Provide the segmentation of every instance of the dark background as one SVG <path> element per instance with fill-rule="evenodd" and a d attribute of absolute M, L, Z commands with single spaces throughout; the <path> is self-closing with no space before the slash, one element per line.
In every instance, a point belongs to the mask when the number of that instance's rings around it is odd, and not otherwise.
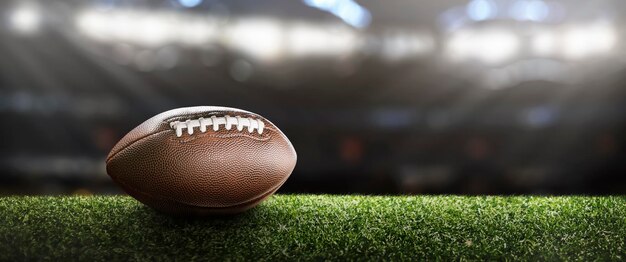
<path fill-rule="evenodd" d="M 622 1 L 546 1 L 532 0 L 414 1 L 282 0 L 260 1 L 171 0 L 137 1 L 1 1 L 0 12 L 0 194 L 96 194 L 121 192 L 106 175 L 103 157 L 126 132 L 153 115 L 179 106 L 218 105 L 241 108 L 258 113 L 273 121 L 291 140 L 299 155 L 297 167 L 280 192 L 399 194 L 447 193 L 472 194 L 626 194 L 626 85 L 626 62 L 623 27 L 626 4 Z"/>

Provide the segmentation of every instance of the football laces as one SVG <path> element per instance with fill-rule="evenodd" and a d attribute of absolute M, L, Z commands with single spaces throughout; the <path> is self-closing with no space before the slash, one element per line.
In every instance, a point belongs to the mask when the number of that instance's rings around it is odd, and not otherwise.
<path fill-rule="evenodd" d="M 227 130 L 231 130 L 233 126 L 236 126 L 237 131 L 243 131 L 245 127 L 249 133 L 253 133 L 256 130 L 258 134 L 262 134 L 265 127 L 263 120 L 237 116 L 233 117 L 227 115 L 222 117 L 212 116 L 209 118 L 204 118 L 192 119 L 184 121 L 175 121 L 170 123 L 170 127 L 175 130 L 177 138 L 183 136 L 183 131 L 185 128 L 190 136 L 194 133 L 194 128 L 198 128 L 201 133 L 207 132 L 207 127 L 212 127 L 212 131 L 218 131 L 221 125 Z"/>

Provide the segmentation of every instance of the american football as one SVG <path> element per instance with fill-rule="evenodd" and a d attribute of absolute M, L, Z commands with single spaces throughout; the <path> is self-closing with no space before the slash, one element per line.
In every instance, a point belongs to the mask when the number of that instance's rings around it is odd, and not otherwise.
<path fill-rule="evenodd" d="M 232 214 L 242 212 L 255 206 L 274 193 L 287 179 L 295 167 L 297 155 L 290 141 L 275 125 L 257 114 L 234 108 L 207 106 L 174 109 L 154 116 L 132 130 L 115 145 L 107 157 L 106 164 L 107 172 L 115 182 L 129 194 L 141 202 L 159 211 L 173 214 L 186 215 Z"/>
<path fill-rule="evenodd" d="M 0 245 L 0 262 L 14 261 L 468 261 L 626 261 L 626 0 L 389 0 L 134 0 L 0 0 Z"/>

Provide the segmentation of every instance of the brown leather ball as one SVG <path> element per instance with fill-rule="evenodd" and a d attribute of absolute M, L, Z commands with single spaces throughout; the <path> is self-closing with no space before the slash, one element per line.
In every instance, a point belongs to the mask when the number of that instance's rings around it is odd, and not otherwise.
<path fill-rule="evenodd" d="M 111 178 L 130 195 L 145 204 L 159 211 L 180 215 L 232 214 L 242 212 L 255 206 L 275 192 L 289 177 L 295 166 L 297 158 L 296 152 L 287 137 L 272 123 L 259 115 L 239 109 L 223 107 L 202 106 L 175 109 L 157 115 L 149 119 L 131 131 L 114 146 L 106 160 L 106 169 Z"/>

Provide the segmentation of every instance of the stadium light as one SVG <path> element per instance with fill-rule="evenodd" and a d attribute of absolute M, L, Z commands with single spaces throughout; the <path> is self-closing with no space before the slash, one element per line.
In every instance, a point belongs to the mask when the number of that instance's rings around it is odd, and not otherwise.
<path fill-rule="evenodd" d="M 480 21 L 490 19 L 497 15 L 497 8 L 495 3 L 491 0 L 473 0 L 467 4 L 466 10 L 467 16 L 471 19 L 476 21 Z"/>
<path fill-rule="evenodd" d="M 533 52 L 538 55 L 544 56 L 548 55 L 552 55 L 556 50 L 558 46 L 558 36 L 550 31 L 545 31 L 539 33 L 532 37 L 531 42 L 531 47 Z"/>
<path fill-rule="evenodd" d="M 290 24 L 274 19 L 259 17 L 251 17 L 235 19 L 222 27 L 218 27 L 218 22 L 212 17 L 176 13 L 164 11 L 116 10 L 102 11 L 88 10 L 77 14 L 76 19 L 76 25 L 80 32 L 94 40 L 116 44 L 121 43 L 136 45 L 143 47 L 156 48 L 171 44 L 177 44 L 193 47 L 201 48 L 218 43 L 235 52 L 239 52 L 258 62 L 266 62 L 273 61 L 286 55 L 294 57 L 321 56 L 334 56 L 353 53 L 358 47 L 360 38 L 358 33 L 353 29 L 340 23 L 307 23 L 303 22 Z"/>
<path fill-rule="evenodd" d="M 326 11 L 336 16 L 341 19 L 346 23 L 357 28 L 362 28 L 366 27 L 370 24 L 371 20 L 371 14 L 369 10 L 355 2 L 351 0 L 302 0 L 306 5 Z"/>
<path fill-rule="evenodd" d="M 357 41 L 357 37 L 354 32 L 345 26 L 339 25 L 313 25 L 304 23 L 300 23 L 292 26 L 287 29 L 286 44 L 286 48 L 289 55 L 296 57 L 319 56 L 334 56 L 352 53 L 356 49 Z"/>
<path fill-rule="evenodd" d="M 431 35 L 424 32 L 416 33 L 418 32 L 389 32 L 384 35 L 382 39 L 382 44 L 381 57 L 388 61 L 398 61 L 408 59 L 427 54 L 433 51 L 435 44 L 433 37 Z"/>
<path fill-rule="evenodd" d="M 566 29 L 563 35 L 563 56 L 570 59 L 580 59 L 594 55 L 609 53 L 613 48 L 617 41 L 617 36 L 612 26 L 606 23 L 596 23 L 589 25 L 583 25 L 573 26 Z"/>
<path fill-rule="evenodd" d="M 217 24 L 217 22 L 213 20 L 200 18 L 194 18 L 196 19 L 191 19 L 185 23 L 180 23 L 186 25 L 178 28 L 178 32 L 181 42 L 189 46 L 204 46 L 211 43 L 215 41 L 219 38 L 219 34 Z"/>
<path fill-rule="evenodd" d="M 139 29 L 137 25 L 142 23 L 141 19 L 139 19 L 129 12 L 123 11 L 121 12 L 113 13 L 108 20 L 107 17 L 100 17 L 100 19 L 107 19 L 107 20 L 100 22 L 106 26 L 104 29 L 109 38 L 123 42 L 136 37 L 142 33 L 137 31 Z"/>
<path fill-rule="evenodd" d="M 106 12 L 88 11 L 83 12 L 77 15 L 76 22 L 78 29 L 86 35 L 97 40 L 107 42 L 121 42 L 150 47 L 160 47 L 171 43 L 188 45 L 193 46 L 203 46 L 217 39 L 217 30 L 214 22 L 204 17 L 166 12 L 156 12 L 119 10 Z"/>
<path fill-rule="evenodd" d="M 453 33 L 448 42 L 446 48 L 449 57 L 456 61 L 463 60 L 477 60 L 487 64 L 495 64 L 503 62 L 508 59 L 512 58 L 520 48 L 520 39 L 514 34 L 506 30 L 493 29 L 482 31 L 474 31 L 464 30 Z"/>
<path fill-rule="evenodd" d="M 522 0 L 514 3 L 511 8 L 510 12 L 510 16 L 518 20 L 527 21 L 541 21 L 545 20 L 549 17 L 550 13 L 550 9 L 547 3 L 541 0 Z"/>
<path fill-rule="evenodd" d="M 202 0 L 178 0 L 179 3 L 183 6 L 189 8 L 195 7 L 199 5 L 204 1 Z"/>
<path fill-rule="evenodd" d="M 9 18 L 11 27 L 17 32 L 21 34 L 32 34 L 37 32 L 40 25 L 41 15 L 38 9 L 32 6 L 22 6 L 15 9 Z"/>
<path fill-rule="evenodd" d="M 103 24 L 100 23 L 102 20 L 98 18 L 98 14 L 94 12 L 82 12 L 76 16 L 75 22 L 78 29 L 80 31 L 84 34 L 90 37 L 97 39 L 101 38 L 101 36 L 98 32 L 102 30 Z"/>
<path fill-rule="evenodd" d="M 267 62 L 275 59 L 279 57 L 283 50 L 283 29 L 277 21 L 270 19 L 262 18 L 246 19 L 237 21 L 227 29 L 226 41 L 228 46 L 253 58 Z"/>
<path fill-rule="evenodd" d="M 169 23 L 165 17 L 155 16 L 140 16 L 135 23 L 135 33 L 136 37 L 135 41 L 143 45 L 155 47 L 160 46 L 169 42 L 173 38 L 172 34 L 174 28 L 170 28 L 171 23 Z M 132 22 L 129 26 L 133 25 Z"/>

